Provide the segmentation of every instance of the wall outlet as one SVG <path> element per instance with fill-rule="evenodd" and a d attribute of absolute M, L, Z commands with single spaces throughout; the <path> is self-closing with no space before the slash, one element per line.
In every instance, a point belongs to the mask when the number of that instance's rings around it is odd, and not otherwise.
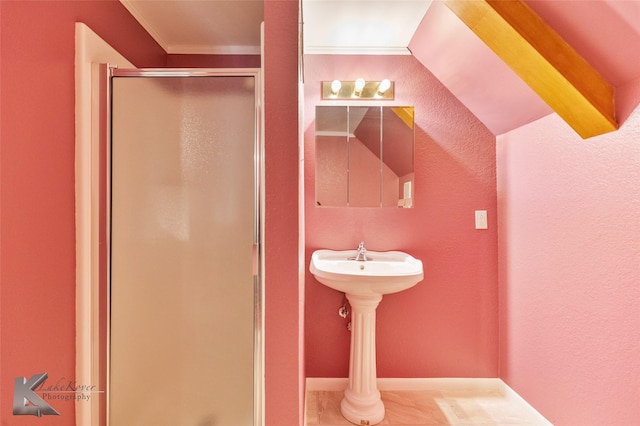
<path fill-rule="evenodd" d="M 488 229 L 487 211 L 485 210 L 476 210 L 475 213 L 475 228 L 478 229 Z"/>
<path fill-rule="evenodd" d="M 404 183 L 403 188 L 403 198 L 407 199 L 412 198 L 412 182 L 410 181 L 408 181 Z"/>

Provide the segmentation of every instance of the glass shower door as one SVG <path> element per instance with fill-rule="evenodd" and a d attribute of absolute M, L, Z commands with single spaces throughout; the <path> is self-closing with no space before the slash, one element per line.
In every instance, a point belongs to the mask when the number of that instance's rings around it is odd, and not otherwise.
<path fill-rule="evenodd" d="M 256 77 L 251 75 L 170 77 L 126 74 L 119 76 L 116 69 L 112 82 L 110 355 L 109 369 L 108 416 L 109 425 L 253 426 L 258 404 L 254 392 L 258 364 L 256 345 L 259 320 L 259 283 L 253 272 L 258 223 L 256 163 L 257 137 Z"/>

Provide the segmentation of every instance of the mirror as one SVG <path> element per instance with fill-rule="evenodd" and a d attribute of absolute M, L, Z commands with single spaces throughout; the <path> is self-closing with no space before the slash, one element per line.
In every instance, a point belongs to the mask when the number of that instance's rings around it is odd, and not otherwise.
<path fill-rule="evenodd" d="M 316 178 L 316 205 L 330 207 L 339 206 L 362 207 L 412 207 L 413 203 L 414 159 L 414 108 L 410 106 L 317 106 L 315 126 Z"/>

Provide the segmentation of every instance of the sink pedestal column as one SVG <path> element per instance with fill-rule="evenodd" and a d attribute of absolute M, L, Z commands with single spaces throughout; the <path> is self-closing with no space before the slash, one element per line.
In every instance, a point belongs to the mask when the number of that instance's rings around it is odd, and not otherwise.
<path fill-rule="evenodd" d="M 376 378 L 376 346 L 375 342 L 376 328 L 376 309 L 383 295 L 375 295 L 362 296 L 346 294 L 352 308 L 349 383 L 341 403 L 341 411 L 344 417 L 351 422 L 358 425 L 373 425 L 382 421 L 385 414 L 385 409 L 380 397 L 380 393 L 377 388 Z"/>

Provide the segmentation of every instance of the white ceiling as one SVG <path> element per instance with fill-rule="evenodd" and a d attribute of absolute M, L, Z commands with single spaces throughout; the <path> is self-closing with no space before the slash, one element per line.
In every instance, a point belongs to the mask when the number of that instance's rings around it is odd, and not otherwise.
<path fill-rule="evenodd" d="M 260 25 L 263 20 L 263 0 L 119 0 L 168 54 L 260 54 Z"/>
<path fill-rule="evenodd" d="M 431 3 L 431 0 L 304 0 L 302 6 L 303 14 L 304 54 L 409 54 L 408 45 Z"/>
<path fill-rule="evenodd" d="M 168 54 L 260 54 L 260 24 L 263 20 L 263 0 L 119 0 Z M 407 48 L 432 0 L 304 0 L 302 5 L 305 53 L 312 54 L 411 54 Z"/>

